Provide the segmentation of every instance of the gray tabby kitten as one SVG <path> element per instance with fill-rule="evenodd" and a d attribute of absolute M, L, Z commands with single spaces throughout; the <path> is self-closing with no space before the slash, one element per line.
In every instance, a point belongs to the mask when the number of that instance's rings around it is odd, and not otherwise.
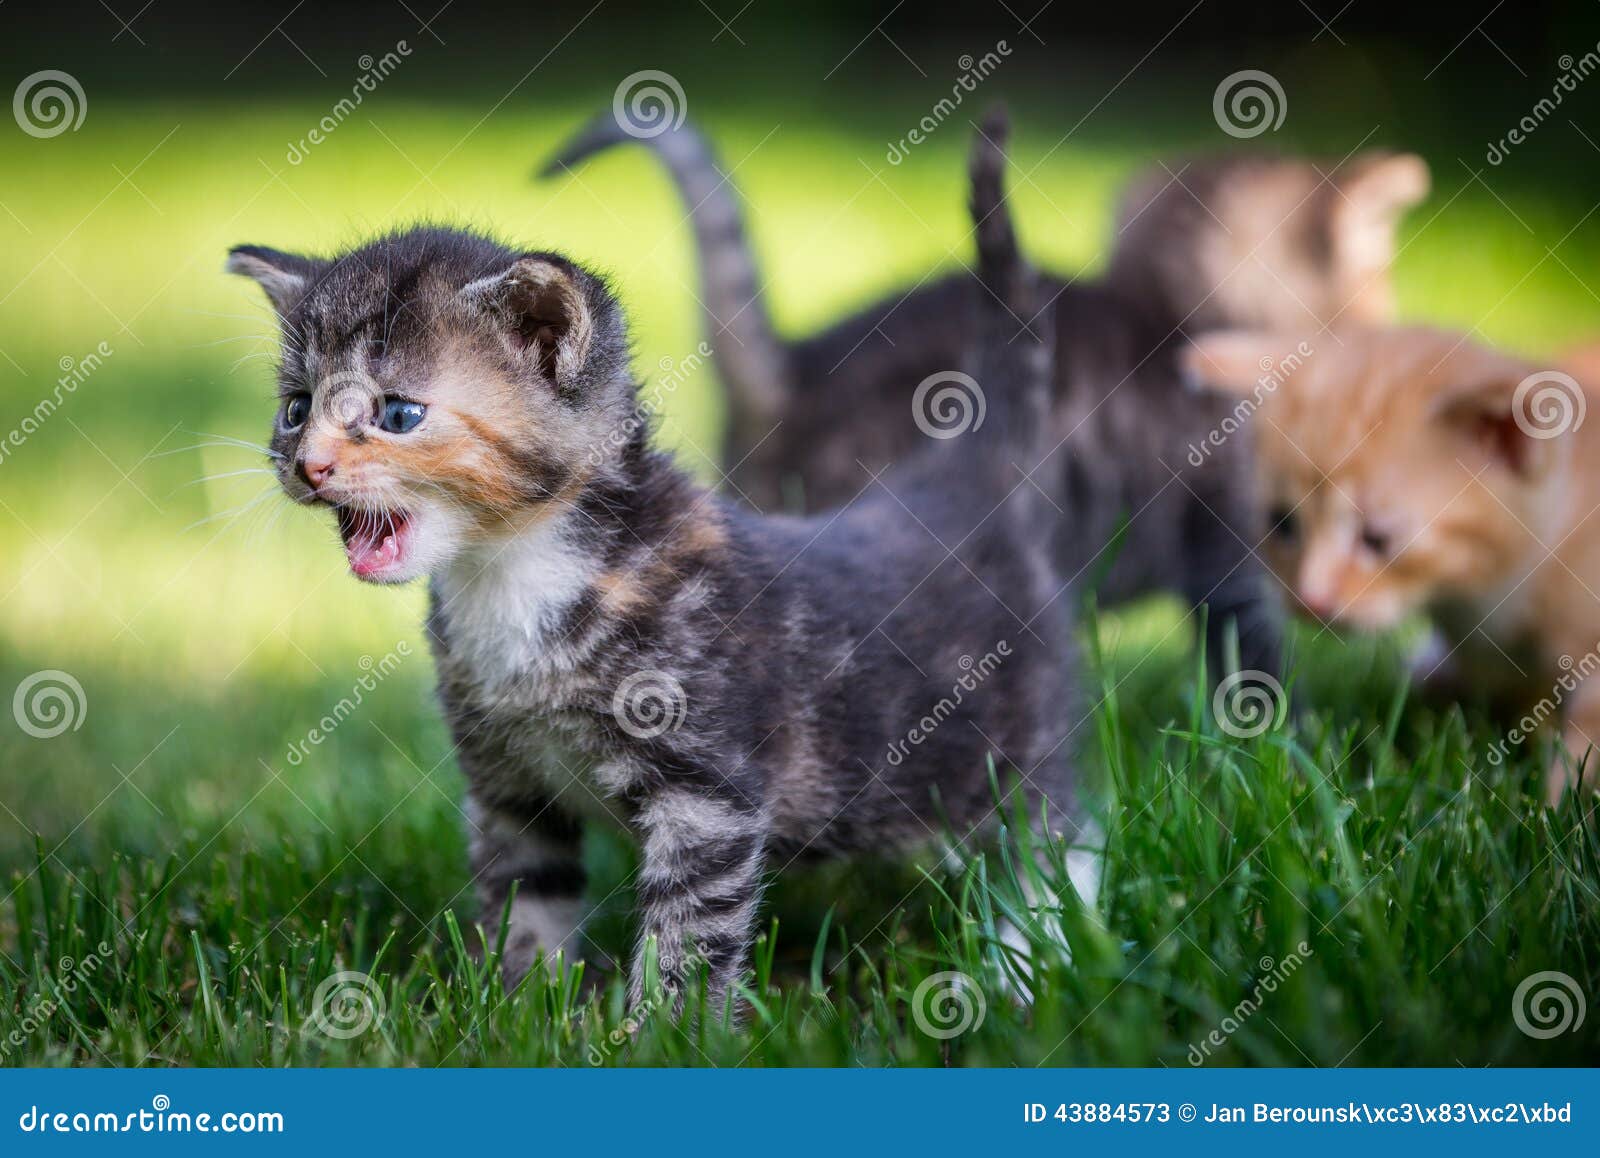
<path fill-rule="evenodd" d="M 979 254 L 975 373 L 989 394 L 988 422 L 960 439 L 930 442 L 844 511 L 812 518 L 764 516 L 703 490 L 650 443 L 619 305 L 600 279 L 559 254 L 515 250 L 466 232 L 415 228 L 323 260 L 248 245 L 233 250 L 228 268 L 258 280 L 279 312 L 285 337 L 272 454 L 287 494 L 335 515 L 353 573 L 375 583 L 428 579 L 440 693 L 469 789 L 473 865 L 487 921 L 509 912 L 506 970 L 513 979 L 573 940 L 583 913 L 580 832 L 590 822 L 621 826 L 640 844 L 639 933 L 630 989 L 640 999 L 653 952 L 666 990 L 676 994 L 703 968 L 716 995 L 743 977 L 765 873 L 800 859 L 927 845 L 947 820 L 961 833 L 992 831 L 997 813 L 986 768 L 993 762 L 1054 836 L 1073 836 L 1075 803 L 1067 747 L 1072 701 L 1070 616 L 1035 530 L 1051 510 L 1049 488 L 1020 485 L 1019 467 L 1038 461 L 1049 391 L 1048 328 L 1021 324 L 1041 309 L 1002 204 L 1001 147 L 979 137 L 971 166 Z M 977 655 L 1005 657 L 933 730 L 908 746 L 907 733 L 968 671 Z"/>

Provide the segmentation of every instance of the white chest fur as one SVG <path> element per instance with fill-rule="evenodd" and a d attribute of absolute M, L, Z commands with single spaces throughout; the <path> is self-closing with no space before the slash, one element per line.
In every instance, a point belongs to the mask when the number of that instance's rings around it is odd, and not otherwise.
<path fill-rule="evenodd" d="M 570 670 L 576 658 L 567 632 L 567 614 L 591 582 L 595 569 L 592 559 L 572 544 L 561 521 L 549 522 L 503 543 L 464 554 L 438 577 L 439 608 L 452 661 L 490 694 L 499 691 L 516 700 L 515 686 L 538 684 L 542 678 Z"/>

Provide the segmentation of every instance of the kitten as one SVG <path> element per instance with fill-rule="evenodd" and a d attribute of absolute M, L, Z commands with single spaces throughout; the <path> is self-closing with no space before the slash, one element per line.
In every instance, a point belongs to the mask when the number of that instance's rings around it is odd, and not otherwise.
<path fill-rule="evenodd" d="M 640 934 L 630 976 L 635 1000 L 645 991 L 647 945 L 654 944 L 663 986 L 677 993 L 702 964 L 717 995 L 743 976 L 764 875 L 799 859 L 927 844 L 947 820 L 959 834 L 996 827 L 987 763 L 1017 770 L 1025 799 L 1059 835 L 1076 832 L 1066 738 L 1072 713 L 1070 614 L 1035 533 L 1051 502 L 1048 484 L 1026 485 L 1021 470 L 1037 460 L 1049 390 L 1048 333 L 1016 322 L 1040 309 L 1001 202 L 1003 154 L 980 136 L 971 162 L 982 293 L 974 373 L 987 397 L 987 422 L 960 438 L 930 442 L 844 509 L 821 517 L 764 516 L 703 490 L 650 443 L 618 303 L 599 278 L 559 254 L 513 250 L 469 233 L 415 228 L 325 261 L 248 245 L 233 250 L 227 268 L 258 280 L 280 314 L 285 338 L 272 454 L 289 497 L 335 513 L 353 573 L 373 583 L 431 580 L 430 630 L 443 704 L 468 786 L 473 860 L 486 922 L 509 910 L 506 970 L 513 979 L 572 940 L 582 916 L 581 828 L 591 822 L 618 824 L 638 838 Z"/>
<path fill-rule="evenodd" d="M 1273 501 L 1265 557 L 1302 612 L 1324 622 L 1372 631 L 1392 627 L 1414 612 L 1428 612 L 1444 637 L 1450 666 L 1438 655 L 1428 657 L 1421 674 L 1437 677 L 1454 669 L 1474 688 L 1527 704 L 1544 698 L 1560 704 L 1568 747 L 1579 757 L 1600 737 L 1600 682 L 1582 679 L 1599 665 L 1600 523 L 1591 519 L 1600 503 L 1600 425 L 1580 421 L 1591 399 L 1573 379 L 1476 344 L 1463 335 L 1421 328 L 1376 328 L 1319 340 L 1309 358 L 1290 354 L 1299 338 L 1263 332 L 1220 332 L 1199 338 L 1187 359 L 1196 376 L 1243 399 L 1254 427 L 1264 489 Z M 1568 785 L 1566 770 L 1560 763 L 1550 771 L 1549 794 L 1554 802 Z M 1270 364 L 1285 368 L 1275 376 L 1261 373 Z"/>
<path fill-rule="evenodd" d="M 1054 303 L 1057 355 L 1051 434 L 1059 449 L 1050 468 L 1064 475 L 1070 501 L 1056 532 L 1057 570 L 1078 582 L 1094 575 L 1100 601 L 1111 605 L 1157 590 L 1175 591 L 1192 606 L 1208 605 L 1208 645 L 1212 675 L 1225 670 L 1227 637 L 1237 631 L 1243 668 L 1272 671 L 1278 667 L 1278 629 L 1258 567 L 1242 544 L 1257 537 L 1244 439 L 1193 462 L 1188 449 L 1227 413 L 1214 398 L 1182 390 L 1174 360 L 1181 333 L 1224 319 L 1294 322 L 1380 315 L 1389 308 L 1386 272 L 1397 214 L 1427 192 L 1427 167 L 1416 157 L 1367 154 L 1325 178 L 1309 163 L 1255 159 L 1210 161 L 1137 181 L 1121 213 L 1121 240 L 1104 280 L 1045 279 L 1044 297 Z M 956 358 L 972 331 L 978 301 L 970 274 L 937 277 L 869 308 L 821 333 L 786 344 L 771 327 L 734 194 L 701 136 L 681 127 L 645 142 L 666 164 L 688 205 L 697 243 L 706 328 L 730 402 L 724 455 L 732 488 L 761 509 L 822 509 L 847 500 L 877 471 L 915 449 L 919 432 L 907 419 L 917 386 Z M 559 172 L 612 145 L 635 139 L 607 113 L 561 150 L 543 173 Z"/>

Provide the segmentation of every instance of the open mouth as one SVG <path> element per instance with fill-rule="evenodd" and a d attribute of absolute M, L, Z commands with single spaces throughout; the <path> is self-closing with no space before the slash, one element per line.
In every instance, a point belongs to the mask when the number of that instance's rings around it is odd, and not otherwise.
<path fill-rule="evenodd" d="M 380 581 L 403 568 L 410 546 L 411 522 L 408 514 L 401 510 L 375 510 L 338 507 L 336 511 L 339 529 L 345 547 L 350 568 L 358 578 Z"/>

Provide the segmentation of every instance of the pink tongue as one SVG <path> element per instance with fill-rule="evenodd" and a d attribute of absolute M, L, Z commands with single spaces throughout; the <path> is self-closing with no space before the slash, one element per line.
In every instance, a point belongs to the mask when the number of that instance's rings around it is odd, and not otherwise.
<path fill-rule="evenodd" d="M 399 558 L 400 546 L 396 532 L 384 528 L 374 531 L 363 529 L 353 534 L 346 543 L 347 557 L 352 571 L 358 575 L 368 575 L 382 570 L 393 564 Z"/>

